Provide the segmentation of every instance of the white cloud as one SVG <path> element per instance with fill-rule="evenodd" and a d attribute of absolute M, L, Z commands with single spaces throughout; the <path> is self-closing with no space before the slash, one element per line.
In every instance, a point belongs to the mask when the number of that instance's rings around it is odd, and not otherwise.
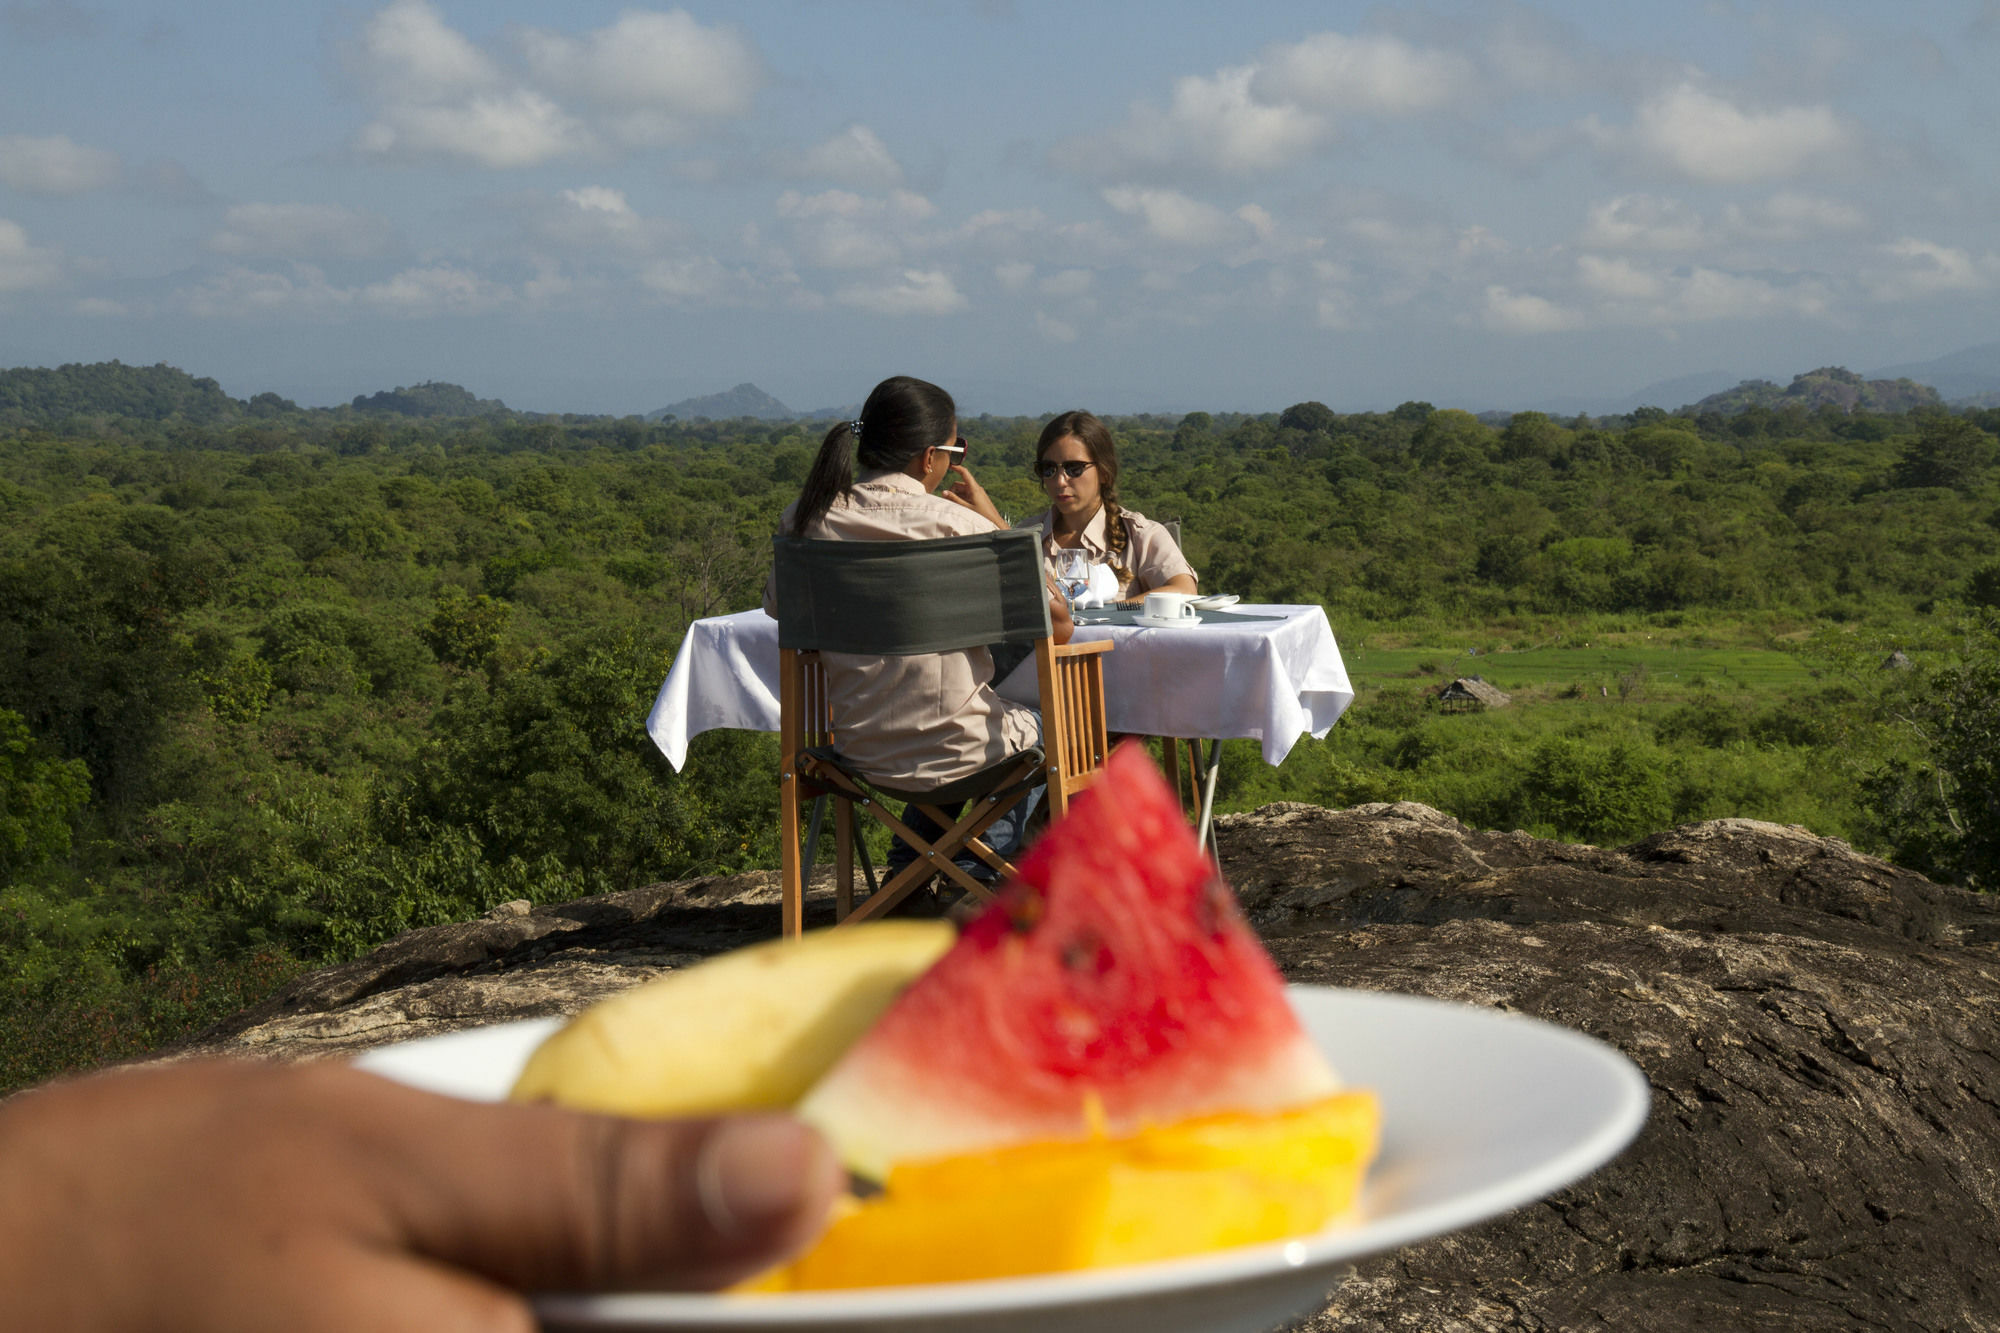
<path fill-rule="evenodd" d="M 1134 103 L 1123 126 L 1061 143 L 1051 155 L 1058 165 L 1090 175 L 1121 177 L 1189 167 L 1226 174 L 1249 174 L 1283 167 L 1320 145 L 1331 129 L 1322 117 L 1295 105 L 1259 102 L 1250 91 L 1258 67 L 1247 65 L 1223 69 L 1211 77 L 1187 76 L 1176 82 L 1171 103 L 1164 111 L 1146 102 Z"/>
<path fill-rule="evenodd" d="M 636 220 L 637 216 L 623 192 L 610 187 L 586 186 L 563 191 L 563 197 L 576 208 L 586 213 L 601 214 L 619 221 Z"/>
<path fill-rule="evenodd" d="M 1474 96 L 1479 74 L 1472 60 L 1451 51 L 1417 46 L 1395 36 L 1321 32 L 1294 43 L 1268 46 L 1255 61 L 1176 79 L 1168 105 L 1134 101 L 1120 126 L 1063 141 L 1050 155 L 1057 166 L 1093 177 L 1130 180 L 1190 169 L 1227 175 L 1245 175 L 1284 168 L 1322 146 L 1334 135 L 1333 115 L 1356 114 L 1404 117 L 1438 109 Z"/>
<path fill-rule="evenodd" d="M 855 123 L 803 153 L 783 161 L 782 166 L 786 173 L 793 176 L 824 180 L 859 188 L 890 189 L 903 186 L 905 178 L 903 169 L 879 137 L 866 126 Z"/>
<path fill-rule="evenodd" d="M 1602 298 L 1613 301 L 1657 301 L 1666 294 L 1666 285 L 1660 274 L 1645 270 L 1625 258 L 1609 258 L 1593 255 L 1582 255 L 1577 260 L 1578 276 L 1585 290 Z"/>
<path fill-rule="evenodd" d="M 1339 291 L 1329 291 L 1321 294 L 1316 300 L 1314 307 L 1315 324 L 1323 328 L 1339 331 L 1351 330 L 1357 326 L 1351 299 L 1347 293 Z"/>
<path fill-rule="evenodd" d="M 465 268 L 439 263 L 401 272 L 382 282 L 369 284 L 358 292 L 358 299 L 376 309 L 407 316 L 483 313 L 514 303 L 514 292 Z"/>
<path fill-rule="evenodd" d="M 76 314 L 91 318 L 124 318 L 134 313 L 133 309 L 125 304 L 108 298 L 96 297 L 85 297 L 75 302 L 72 308 Z"/>
<path fill-rule="evenodd" d="M 1701 267 L 1676 280 L 1670 306 L 1654 313 L 1661 322 L 1699 322 L 1728 319 L 1743 319 L 1779 314 L 1821 315 L 1827 307 L 1826 295 L 1816 283 L 1781 284 L 1760 277 Z"/>
<path fill-rule="evenodd" d="M 329 284 L 321 271 L 311 265 L 294 265 L 291 274 L 234 267 L 177 293 L 178 299 L 190 313 L 200 318 L 235 319 L 294 313 L 322 314 L 343 311 L 353 306 L 354 292 Z"/>
<path fill-rule="evenodd" d="M 711 257 L 663 260 L 648 266 L 641 274 L 641 282 L 652 293 L 674 304 L 699 304 L 713 302 L 724 296 L 732 284 L 732 276 L 719 262 Z"/>
<path fill-rule="evenodd" d="M 1177 244 L 1196 246 L 1220 244 L 1239 237 L 1242 223 L 1215 207 L 1174 190 L 1121 186 L 1104 189 L 1101 195 L 1111 207 L 1124 214 L 1141 218 L 1148 232 L 1157 238 Z"/>
<path fill-rule="evenodd" d="M 1681 201 L 1644 194 L 1627 194 L 1591 206 L 1580 240 L 1582 245 L 1603 249 L 1680 251 L 1698 248 L 1708 242 L 1707 230 L 1700 215 Z"/>
<path fill-rule="evenodd" d="M 1866 274 L 1864 280 L 1871 293 L 1881 300 L 1900 301 L 1939 295 L 1971 293 L 1987 290 L 2000 280 L 2000 257 L 1990 253 L 1977 257 L 1964 250 L 1906 236 L 1882 248 L 1882 253 L 1892 262 L 1890 267 L 1876 269 Z"/>
<path fill-rule="evenodd" d="M 949 276 L 940 270 L 903 270 L 898 279 L 885 284 L 857 284 L 843 289 L 833 298 L 839 303 L 881 315 L 896 316 L 949 314 L 968 307 L 967 299 L 959 292 Z"/>
<path fill-rule="evenodd" d="M 361 50 L 368 76 L 390 96 L 399 100 L 426 102 L 462 97 L 492 89 L 501 82 L 499 70 L 474 44 L 446 24 L 435 7 L 425 0 L 394 0 L 368 20 L 363 28 Z"/>
<path fill-rule="evenodd" d="M 713 122 L 745 115 L 768 78 L 755 48 L 732 27 L 704 27 L 683 11 L 628 10 L 609 26 L 577 36 L 530 28 L 518 36 L 522 68 L 501 62 L 449 25 L 430 0 L 394 0 L 367 20 L 351 58 L 375 105 L 373 117 L 356 135 L 355 144 L 363 154 L 400 158 L 454 157 L 496 170 L 532 166 L 555 158 L 595 153 L 606 140 L 631 148 L 684 142 Z"/>
<path fill-rule="evenodd" d="M 780 195 L 776 205 L 778 216 L 788 218 L 836 217 L 852 219 L 877 219 L 905 223 L 925 220 L 935 215 L 937 207 L 923 196 L 907 190 L 894 190 L 883 196 L 873 197 L 842 190 L 832 190 L 810 195 L 788 190 Z"/>
<path fill-rule="evenodd" d="M 34 246 L 24 228 L 9 219 L 0 219 L 0 292 L 23 291 L 55 285 L 63 278 L 64 261 L 60 251 Z"/>
<path fill-rule="evenodd" d="M 799 238 L 806 261 L 816 267 L 835 269 L 855 269 L 880 268 L 896 263 L 903 255 L 903 248 L 897 239 L 883 232 L 840 219 L 832 219 L 803 230 Z"/>
<path fill-rule="evenodd" d="M 1496 332 L 1535 334 L 1572 330 L 1582 327 L 1586 320 L 1581 312 L 1565 308 L 1543 297 L 1524 293 L 1518 294 L 1501 285 L 1489 285 L 1485 292 L 1484 324 Z"/>
<path fill-rule="evenodd" d="M 62 135 L 44 137 L 0 135 L 0 183 L 30 194 L 69 196 L 103 188 L 117 181 L 121 165 L 118 155 L 110 151 L 79 144 Z"/>
<path fill-rule="evenodd" d="M 366 309 L 397 316 L 420 317 L 487 312 L 517 303 L 512 290 L 461 267 L 442 262 L 399 272 L 381 281 L 350 288 L 334 284 L 315 266 L 299 263 L 286 272 L 234 267 L 176 294 L 187 311 L 201 318 L 238 319 L 297 314 L 331 316 Z"/>
<path fill-rule="evenodd" d="M 393 242 L 392 230 L 386 219 L 336 205 L 294 203 L 282 204 L 252 203 L 233 206 L 226 211 L 222 228 L 209 237 L 208 249 L 221 254 L 247 256 L 362 258 L 382 253 Z"/>
<path fill-rule="evenodd" d="M 1009 291 L 1021 291 L 1034 276 L 1035 266 L 1030 262 L 1010 262 L 996 267 L 994 273 L 997 280 Z"/>
<path fill-rule="evenodd" d="M 683 9 L 660 12 L 632 9 L 622 14 L 614 24 L 577 38 L 533 28 L 520 36 L 520 47 L 529 68 L 542 88 L 608 109 L 607 126 L 620 141 L 635 145 L 682 142 L 702 123 L 746 115 L 768 77 L 755 47 L 735 28 L 704 27 Z"/>
<path fill-rule="evenodd" d="M 1747 111 L 1690 83 L 1683 83 L 1645 101 L 1627 135 L 1592 129 L 1601 144 L 1616 150 L 1630 144 L 1691 179 L 1707 183 L 1738 184 L 1796 176 L 1829 164 L 1856 149 L 1855 133 L 1827 105 L 1791 106 L 1765 112 Z"/>
<path fill-rule="evenodd" d="M 1347 36 L 1333 31 L 1312 35 L 1299 43 L 1269 49 L 1249 88 L 1261 101 L 1324 110 L 1406 115 L 1441 107 L 1471 89 L 1476 74 L 1471 62 L 1454 53 L 1417 48 L 1391 35 Z"/>
<path fill-rule="evenodd" d="M 1587 299 L 1585 308 L 1568 311 L 1589 326 L 1637 326 L 1672 328 L 1683 325 L 1787 316 L 1813 318 L 1825 316 L 1834 305 L 1833 293 L 1819 278 L 1735 272 L 1709 265 L 1668 267 L 1619 256 L 1582 255 L 1577 258 L 1575 273 L 1579 294 Z M 1489 301 L 1488 323 L 1495 322 Z"/>
<path fill-rule="evenodd" d="M 1715 224 L 1680 200 L 1645 194 L 1622 195 L 1591 206 L 1578 240 L 1580 245 L 1595 249 L 1641 252 L 1694 252 L 1726 242 L 1755 243 L 1792 242 L 1857 231 L 1868 226 L 1862 211 L 1841 202 L 1814 195 L 1781 191 L 1760 202 L 1729 204 Z"/>
<path fill-rule="evenodd" d="M 1768 241 L 1791 241 L 1831 234 L 1859 231 L 1869 224 L 1862 210 L 1835 200 L 1793 192 L 1779 192 L 1760 204 L 1730 205 L 1724 216 L 1731 230 L 1750 238 Z"/>
<path fill-rule="evenodd" d="M 594 142 L 582 124 L 546 97 L 532 90 L 518 89 L 506 92 L 478 95 L 460 103 L 425 105 L 406 103 L 386 107 L 378 118 L 362 129 L 356 144 L 365 153 L 396 157 L 459 157 L 490 168 L 530 167 L 558 157 L 587 152 Z"/>
<path fill-rule="evenodd" d="M 648 218 L 632 205 L 622 190 L 599 184 L 588 184 L 548 194 L 531 194 L 514 200 L 529 238 L 540 243 L 534 252 L 535 261 L 548 267 L 555 261 L 541 245 L 560 253 L 605 252 L 627 256 L 652 256 L 665 253 L 669 245 L 684 239 L 684 228 L 667 218 Z M 531 296 L 525 285 L 521 294 Z"/>
<path fill-rule="evenodd" d="M 937 209 L 927 198 L 906 190 L 895 190 L 884 196 L 866 196 L 843 190 L 831 190 L 809 195 L 785 190 L 776 202 L 776 215 L 790 223 L 794 242 L 809 263 L 818 267 L 837 269 L 885 268 L 900 262 L 907 248 L 919 242 L 917 226 L 932 217 Z"/>

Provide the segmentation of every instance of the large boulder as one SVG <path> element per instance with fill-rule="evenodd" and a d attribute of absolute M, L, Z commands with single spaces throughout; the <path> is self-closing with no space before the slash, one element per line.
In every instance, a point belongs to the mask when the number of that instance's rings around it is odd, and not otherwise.
<path fill-rule="evenodd" d="M 1528 1013 L 1596 1035 L 1625 1051 L 1648 1075 L 1655 1097 L 1647 1128 L 1618 1160 L 1574 1187 L 1489 1224 L 1366 1262 L 1300 1330 L 1800 1329 L 2000 1329 L 2000 955 L 2000 909 L 1799 829 L 1734 819 L 1684 827 L 1614 850 L 1469 829 L 1427 807 L 1402 803 L 1338 811 L 1284 804 L 1220 821 L 1221 854 L 1249 914 L 1292 979 L 1422 994 Z M 777 931 L 772 875 L 690 881 L 554 907 L 508 906 L 482 921 L 409 933 L 353 964 L 312 974 L 188 1048 L 292 1056 L 333 1053 L 477 1023 L 573 1010 L 632 981 Z"/>

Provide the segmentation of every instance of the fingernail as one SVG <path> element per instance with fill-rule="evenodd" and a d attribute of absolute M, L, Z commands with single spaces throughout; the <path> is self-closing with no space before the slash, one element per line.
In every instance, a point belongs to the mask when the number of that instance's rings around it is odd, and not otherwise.
<path fill-rule="evenodd" d="M 703 1144 L 696 1166 L 696 1179 L 703 1209 L 715 1229 L 724 1236 L 743 1236 L 789 1218 L 804 1203 L 820 1156 L 827 1150 L 816 1132 L 788 1116 L 753 1116 L 727 1120 L 718 1125 Z"/>

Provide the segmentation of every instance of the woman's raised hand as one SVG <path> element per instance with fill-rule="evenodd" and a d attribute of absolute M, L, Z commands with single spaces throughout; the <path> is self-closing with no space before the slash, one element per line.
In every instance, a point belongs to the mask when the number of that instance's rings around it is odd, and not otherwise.
<path fill-rule="evenodd" d="M 977 512 L 991 521 L 996 528 L 1005 527 L 1005 522 L 988 494 L 968 469 L 962 464 L 953 463 L 949 468 L 950 473 L 956 474 L 956 479 L 942 492 L 945 497 Z"/>

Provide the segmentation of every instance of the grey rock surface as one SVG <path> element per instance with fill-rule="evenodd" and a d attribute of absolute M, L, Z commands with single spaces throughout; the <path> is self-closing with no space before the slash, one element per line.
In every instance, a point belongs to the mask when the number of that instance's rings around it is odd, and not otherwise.
<path fill-rule="evenodd" d="M 1338 811 L 1284 804 L 1220 821 L 1222 857 L 1249 915 L 1292 980 L 1421 994 L 1531 1014 L 1608 1040 L 1641 1066 L 1653 1088 L 1652 1116 L 1636 1143 L 1608 1167 L 1554 1196 L 1491 1223 L 1363 1263 L 1323 1310 L 1292 1329 L 1467 1330 L 2000 1329 L 2000 904 L 1932 883 L 1803 830 L 1737 819 L 1681 827 L 1619 850 L 1471 830 L 1422 805 L 1403 803 Z M 409 933 L 352 964 L 312 974 L 178 1052 L 259 1053 L 286 1059 L 347 1053 L 382 1042 L 512 1018 L 571 1012 L 622 985 L 777 932 L 775 876 L 755 874 L 691 881 L 524 912 L 511 903 L 479 921 Z"/>

